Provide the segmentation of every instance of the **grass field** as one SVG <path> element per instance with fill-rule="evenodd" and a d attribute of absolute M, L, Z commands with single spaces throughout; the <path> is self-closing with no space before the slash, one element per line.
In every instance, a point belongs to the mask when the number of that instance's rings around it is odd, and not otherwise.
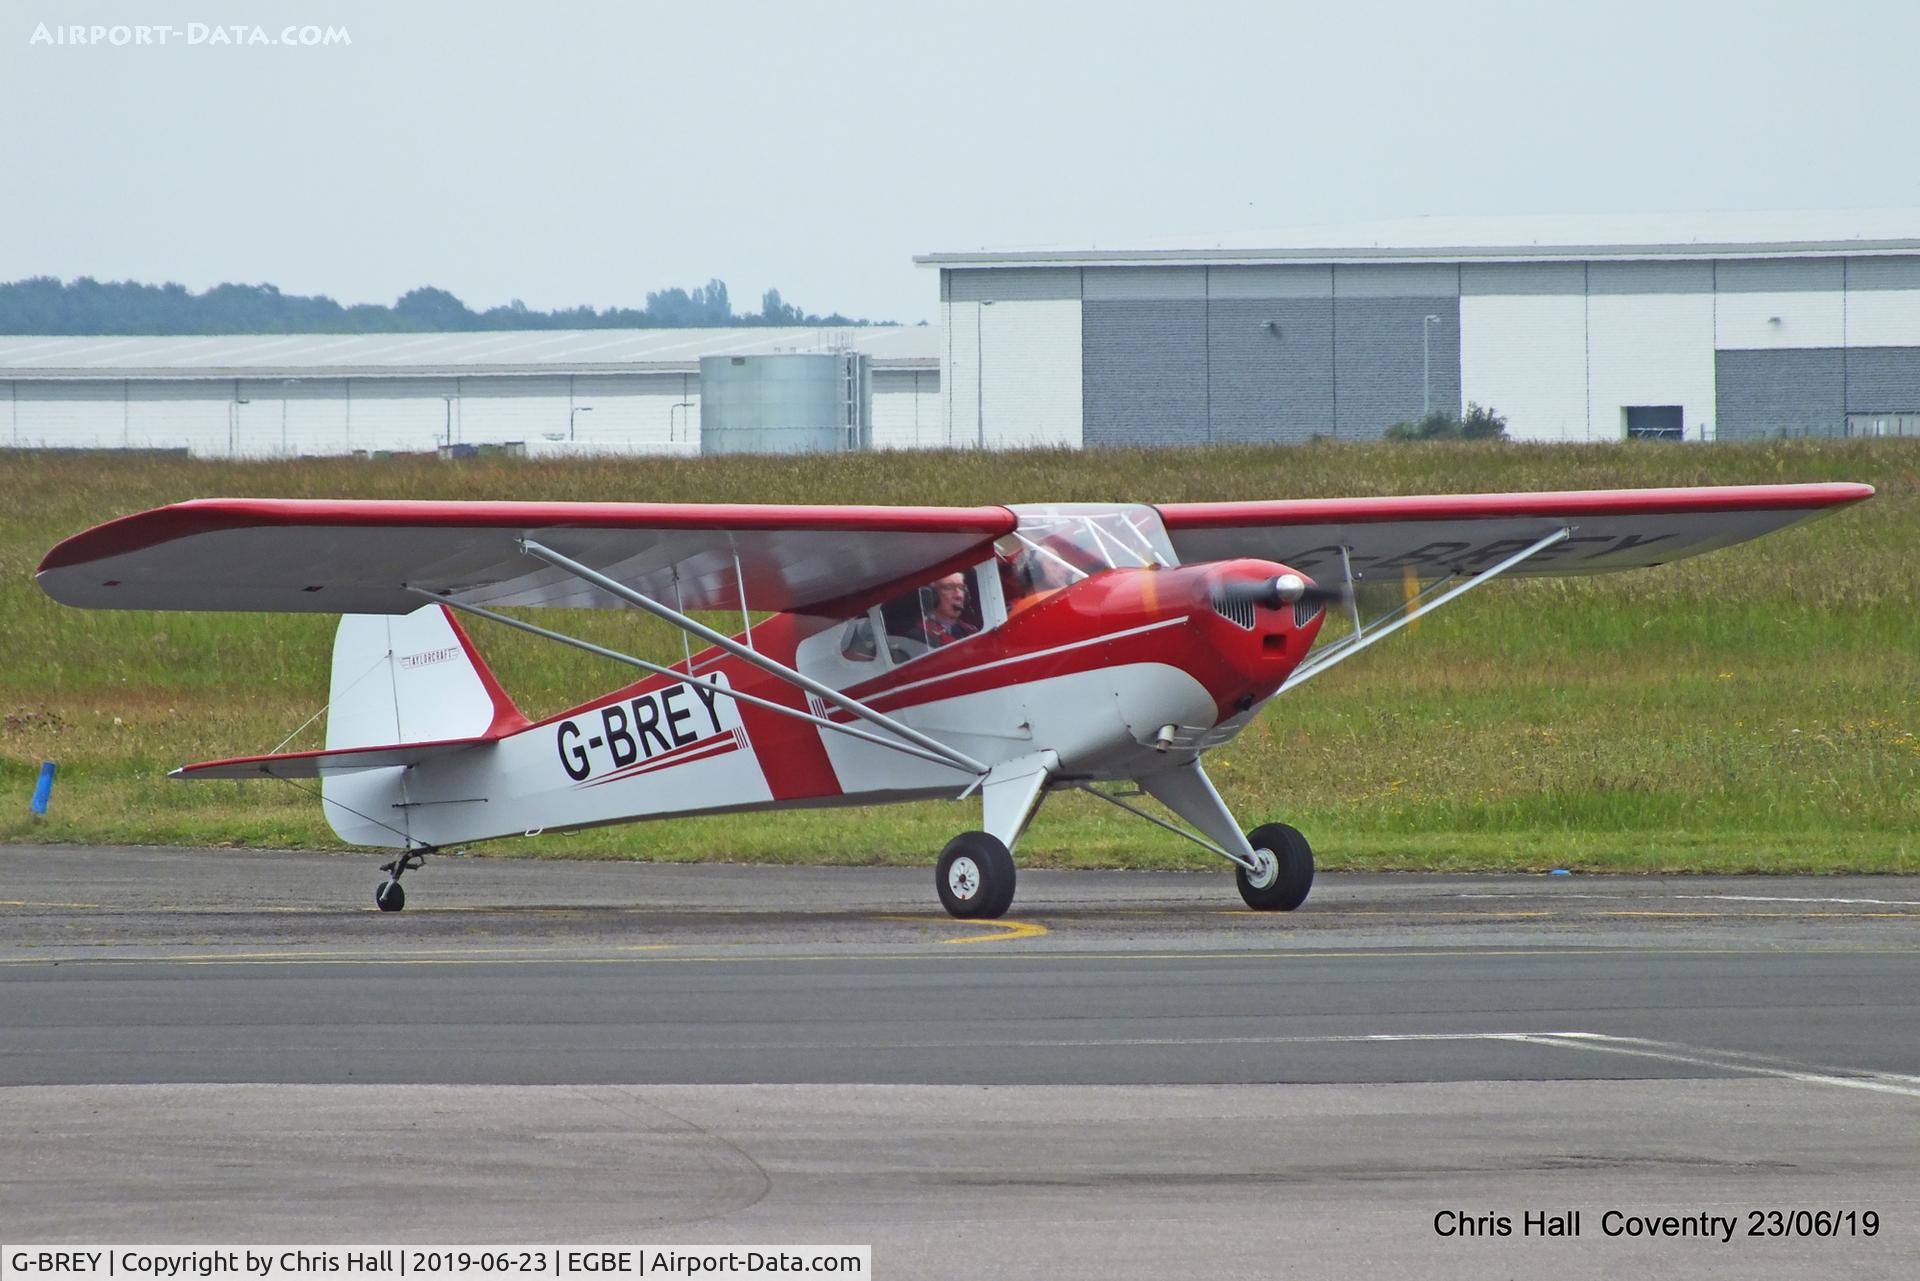
<path fill-rule="evenodd" d="M 1875 484 L 1874 501 L 1753 544 L 1655 570 L 1597 578 L 1494 584 L 1273 705 L 1240 741 L 1208 758 L 1221 789 L 1247 824 L 1282 817 L 1309 833 L 1324 868 L 1920 871 L 1920 445 L 1893 441 L 1700 446 L 1423 445 L 987 454 L 878 454 L 793 460 L 311 460 L 244 464 L 116 454 L 0 453 L 0 839 L 334 847 L 314 799 L 280 782 L 174 784 L 163 774 L 184 760 L 270 750 L 324 703 L 332 618 L 84 612 L 53 605 L 31 582 L 34 565 L 53 542 L 109 517 L 189 497 L 221 495 L 921 503 L 1135 499 L 1153 501 L 1845 479 Z M 803 812 L 651 824 L 497 844 L 496 850 L 642 858 L 926 863 L 952 833 L 978 824 L 975 807 L 936 803 L 874 810 Z M 1051 798 L 1022 847 L 1023 863 L 1213 867 L 1218 860 L 1083 796 Z M 622 668 L 481 622 L 474 638 L 525 711 L 542 716 L 628 678 Z M 676 635 L 624 613 L 584 612 L 557 625 L 635 652 L 679 655 Z M 27 803 L 41 759 L 61 766 L 50 819 L 32 820 Z"/>

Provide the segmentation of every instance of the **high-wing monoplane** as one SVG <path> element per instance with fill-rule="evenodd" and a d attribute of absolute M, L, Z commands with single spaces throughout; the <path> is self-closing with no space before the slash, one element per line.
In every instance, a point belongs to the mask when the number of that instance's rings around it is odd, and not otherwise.
<path fill-rule="evenodd" d="M 327 821 L 345 842 L 397 850 L 374 897 L 384 911 L 403 907 L 402 876 L 432 850 L 494 838 L 689 814 L 978 796 L 983 822 L 948 843 L 936 862 L 936 891 L 955 917 L 999 917 L 1013 901 L 1017 841 L 1049 791 L 1077 788 L 1177 832 L 1234 864 L 1241 897 L 1255 910 L 1293 910 L 1307 898 L 1315 867 L 1307 839 L 1282 821 L 1242 830 L 1205 774 L 1202 755 L 1232 740 L 1266 704 L 1439 607 L 1502 576 L 1588 574 L 1653 566 L 1738 543 L 1871 496 L 1868 485 L 1831 484 L 1170 504 L 901 507 L 225 499 L 185 502 L 113 521 L 60 542 L 40 565 L 38 583 L 59 602 L 94 608 L 338 613 L 325 749 L 203 762 L 174 771 L 177 778 L 318 778 Z M 558 715 L 531 722 L 503 691 L 460 624 L 461 616 L 490 620 L 631 665 L 647 676 Z M 679 661 L 658 662 L 565 635 L 522 616 L 541 607 L 638 608 L 686 634 Z M 1363 618 L 1366 583 L 1406 584 L 1398 600 Z M 740 615 L 731 635 L 693 616 Z M 1144 793 L 1186 825 L 1133 803 Z"/>

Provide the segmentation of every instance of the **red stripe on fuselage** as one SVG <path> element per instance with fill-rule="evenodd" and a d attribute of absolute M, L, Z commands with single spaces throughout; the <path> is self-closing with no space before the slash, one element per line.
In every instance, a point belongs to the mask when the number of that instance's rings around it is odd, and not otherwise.
<path fill-rule="evenodd" d="M 579 788 L 588 788 L 625 780 L 660 770 L 732 753 L 740 749 L 741 743 L 736 731 L 728 730 L 719 735 L 688 745 L 673 752 L 628 766 L 608 775 L 579 784 Z"/>

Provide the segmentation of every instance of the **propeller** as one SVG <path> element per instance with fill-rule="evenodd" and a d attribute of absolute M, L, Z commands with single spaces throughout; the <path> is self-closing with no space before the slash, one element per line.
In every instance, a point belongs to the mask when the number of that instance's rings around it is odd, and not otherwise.
<path fill-rule="evenodd" d="M 1344 583 L 1331 587 L 1323 587 L 1299 574 L 1286 573 L 1263 579 L 1231 581 L 1217 585 L 1214 592 L 1216 600 L 1229 605 L 1255 605 L 1271 609 L 1276 609 L 1305 602 L 1313 606 L 1344 605 L 1350 598 L 1350 590 Z"/>
<path fill-rule="evenodd" d="M 1212 592 L 1215 608 L 1251 628 L 1253 607 L 1278 610 L 1292 606 L 1297 626 L 1302 626 L 1323 609 L 1347 618 L 1357 613 L 1375 621 L 1413 604 L 1422 589 L 1422 581 L 1411 567 L 1399 577 L 1322 586 L 1300 574 L 1290 572 L 1262 579 L 1229 581 L 1217 584 Z M 1410 624 L 1417 626 L 1417 613 Z"/>

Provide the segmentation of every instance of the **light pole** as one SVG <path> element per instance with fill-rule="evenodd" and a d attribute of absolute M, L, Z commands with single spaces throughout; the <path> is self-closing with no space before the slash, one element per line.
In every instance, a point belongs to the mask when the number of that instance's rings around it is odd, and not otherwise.
<path fill-rule="evenodd" d="M 1440 323 L 1441 317 L 1435 314 L 1426 314 L 1422 324 L 1423 372 L 1423 420 L 1431 414 L 1430 397 L 1430 362 L 1429 337 L 1432 326 Z"/>
<path fill-rule="evenodd" d="M 992 300 L 983 300 L 976 306 L 976 447 L 984 450 L 984 358 L 983 325 L 984 308 L 993 305 Z"/>
<path fill-rule="evenodd" d="M 581 407 L 577 406 L 570 409 L 569 420 L 569 431 L 568 438 L 571 443 L 575 438 L 575 422 L 578 412 L 592 412 L 592 407 Z"/>
<path fill-rule="evenodd" d="M 240 396 L 240 385 L 236 379 L 233 399 L 229 405 L 229 457 L 237 456 L 237 429 L 240 406 L 250 404 L 250 398 Z"/>
<path fill-rule="evenodd" d="M 450 447 L 453 443 L 451 408 L 455 397 L 450 395 L 442 395 L 441 398 L 445 404 L 446 418 L 445 422 L 444 443 Z"/>

